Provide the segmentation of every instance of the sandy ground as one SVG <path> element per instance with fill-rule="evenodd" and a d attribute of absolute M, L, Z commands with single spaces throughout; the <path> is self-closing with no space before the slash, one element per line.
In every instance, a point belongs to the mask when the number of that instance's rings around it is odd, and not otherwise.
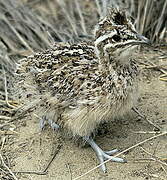
<path fill-rule="evenodd" d="M 55 132 L 48 127 L 41 133 L 39 129 L 39 120 L 30 112 L 25 118 L 17 119 L 13 122 L 15 126 L 15 130 L 18 134 L 8 135 L 3 146 L 3 153 L 11 160 L 8 164 L 13 171 L 29 171 L 38 172 L 43 170 L 51 159 L 56 154 L 45 175 L 30 174 L 24 173 L 15 173 L 16 177 L 21 180 L 73 180 L 98 165 L 98 161 L 94 152 L 89 146 L 85 147 L 79 147 L 72 141 L 62 137 L 61 133 Z M 147 142 L 119 156 L 127 159 L 128 163 L 122 164 L 112 162 L 108 162 L 107 165 L 108 172 L 105 174 L 98 168 L 80 179 L 87 180 L 87 179 L 104 180 L 142 180 L 146 179 L 165 180 L 167 179 L 167 154 L 167 136 L 161 136 L 159 137 Z M 132 111 L 129 116 L 119 119 L 107 124 L 102 125 L 96 138 L 96 142 L 105 150 L 110 150 L 116 148 L 122 151 L 146 139 L 155 135 L 155 132 L 159 133 L 155 127 Z M 158 80 L 160 73 L 151 69 L 145 69 L 142 71 L 141 94 L 137 107 L 141 113 L 145 115 L 151 122 L 160 127 L 161 132 L 167 131 L 167 82 Z M 138 58 L 145 60 L 142 62 L 152 59 L 157 62 L 157 53 L 153 54 L 145 54 Z M 156 159 L 161 160 L 161 162 L 154 160 Z"/>

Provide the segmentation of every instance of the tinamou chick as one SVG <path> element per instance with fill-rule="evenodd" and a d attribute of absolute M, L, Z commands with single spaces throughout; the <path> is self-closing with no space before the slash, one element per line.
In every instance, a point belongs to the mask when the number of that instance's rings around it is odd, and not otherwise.
<path fill-rule="evenodd" d="M 61 127 L 68 134 L 72 134 L 73 137 L 81 137 L 93 148 L 101 164 L 106 160 L 111 158 L 111 161 L 121 162 L 125 162 L 125 159 L 111 156 L 118 150 L 104 151 L 93 141 L 92 134 L 102 122 L 107 122 L 112 121 L 117 117 L 123 116 L 130 111 L 132 107 L 136 104 L 138 97 L 138 88 L 139 70 L 135 60 L 131 56 L 137 46 L 143 44 L 149 44 L 149 40 L 137 32 L 131 21 L 131 17 L 127 15 L 124 11 L 117 8 L 110 8 L 106 17 L 102 18 L 96 26 L 94 32 L 94 41 L 77 44 L 62 43 L 56 44 L 52 48 L 28 57 L 21 61 L 17 70 L 17 75 L 22 79 L 21 87 L 27 95 L 34 87 L 39 95 L 34 96 L 34 100 L 39 98 L 45 108 L 41 113 L 43 112 L 43 121 L 40 122 L 43 129 L 44 120 L 48 120 L 53 128 Z M 104 164 L 100 166 L 104 172 L 106 172 L 106 168 Z"/>

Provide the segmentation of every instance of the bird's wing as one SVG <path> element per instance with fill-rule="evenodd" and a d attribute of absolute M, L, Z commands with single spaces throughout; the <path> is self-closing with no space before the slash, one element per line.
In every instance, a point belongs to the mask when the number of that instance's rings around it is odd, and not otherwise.
<path fill-rule="evenodd" d="M 38 87 L 41 94 L 49 93 L 51 97 L 55 97 L 61 101 L 65 101 L 68 104 L 91 104 L 97 101 L 100 95 L 101 88 L 103 83 L 100 75 L 99 77 L 98 61 L 94 52 L 94 47 L 85 43 L 77 44 L 72 45 L 66 44 L 59 44 L 54 46 L 53 48 L 40 53 L 38 53 L 23 60 L 20 64 L 18 71 L 26 76 L 30 76 L 33 78 L 34 82 Z"/>

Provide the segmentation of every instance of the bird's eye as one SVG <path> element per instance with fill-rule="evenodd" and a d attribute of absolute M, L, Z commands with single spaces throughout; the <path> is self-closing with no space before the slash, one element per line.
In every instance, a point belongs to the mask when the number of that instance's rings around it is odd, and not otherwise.
<path fill-rule="evenodd" d="M 121 37 L 118 35 L 114 35 L 112 38 L 113 40 L 117 42 L 121 40 Z"/>

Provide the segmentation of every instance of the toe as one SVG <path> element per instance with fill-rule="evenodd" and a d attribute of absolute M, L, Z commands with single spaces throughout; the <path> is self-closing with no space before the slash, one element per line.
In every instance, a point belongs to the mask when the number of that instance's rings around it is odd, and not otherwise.
<path fill-rule="evenodd" d="M 111 161 L 116 162 L 123 163 L 128 162 L 126 160 L 121 158 L 109 156 L 109 155 L 104 153 L 103 155 L 105 159 L 106 160 L 111 159 Z"/>
<path fill-rule="evenodd" d="M 52 129 L 55 131 L 59 129 L 59 125 L 54 122 L 52 122 L 54 121 L 49 119 L 48 122 Z"/>
<path fill-rule="evenodd" d="M 43 130 L 45 125 L 46 125 L 46 122 L 44 118 L 43 118 L 41 119 L 40 120 L 39 125 L 41 132 Z"/>
<path fill-rule="evenodd" d="M 100 167 L 105 174 L 107 172 L 106 165 L 102 163 L 104 163 L 104 157 L 101 153 L 99 156 L 98 154 L 98 158 L 101 165 L 102 164 Z"/>
<path fill-rule="evenodd" d="M 108 155 L 112 155 L 120 151 L 117 149 L 113 149 L 115 150 L 107 151 L 103 151 Z"/>

